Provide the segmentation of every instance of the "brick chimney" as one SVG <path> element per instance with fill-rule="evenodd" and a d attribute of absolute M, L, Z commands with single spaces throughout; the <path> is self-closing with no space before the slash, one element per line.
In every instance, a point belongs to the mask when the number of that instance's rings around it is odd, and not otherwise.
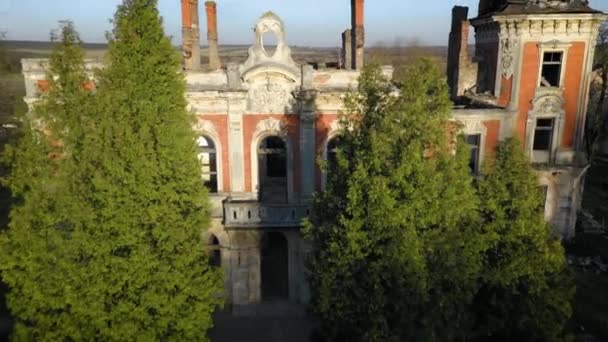
<path fill-rule="evenodd" d="M 476 64 L 470 60 L 468 52 L 468 42 L 470 26 L 468 19 L 468 7 L 454 6 L 452 12 L 452 22 L 451 31 L 449 36 L 448 57 L 448 83 L 450 87 L 452 99 L 456 99 L 465 94 L 465 91 L 475 85 L 477 76 L 477 71 Z"/>
<path fill-rule="evenodd" d="M 352 37 L 352 67 L 358 70 L 362 69 L 364 65 L 364 47 L 365 43 L 364 20 L 364 0 L 351 0 L 351 5 L 352 15 L 351 13 L 352 25 L 351 31 Z"/>
<path fill-rule="evenodd" d="M 198 0 L 181 0 L 182 10 L 182 34 L 183 46 L 182 51 L 184 59 L 184 66 L 185 70 L 200 70 L 200 34 L 198 8 Z"/>
<path fill-rule="evenodd" d="M 207 34 L 208 42 L 209 62 L 209 66 L 210 70 L 217 70 L 221 68 L 221 65 L 219 57 L 218 46 L 217 18 L 217 6 L 215 1 L 206 1 L 205 4 L 207 20 L 207 28 L 208 32 Z"/>

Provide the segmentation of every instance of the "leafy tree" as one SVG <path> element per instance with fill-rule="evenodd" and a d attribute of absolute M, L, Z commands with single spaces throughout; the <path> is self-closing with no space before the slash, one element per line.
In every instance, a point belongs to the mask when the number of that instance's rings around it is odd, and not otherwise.
<path fill-rule="evenodd" d="M 45 139 L 55 144 L 31 144 L 42 151 L 34 153 L 43 161 L 50 151 L 56 162 L 43 164 L 28 172 L 44 172 L 44 177 L 14 174 L 14 188 L 25 188 L 23 204 L 14 210 L 9 231 L 2 241 L 12 251 L 3 259 L 3 271 L 11 288 L 9 302 L 19 321 L 15 333 L 16 339 L 61 340 L 206 340 L 205 332 L 212 326 L 211 314 L 222 302 L 222 276 L 219 270 L 208 265 L 208 257 L 200 237 L 209 221 L 209 206 L 195 150 L 195 137 L 191 127 L 193 117 L 186 109 L 184 76 L 180 71 L 179 57 L 164 34 L 155 0 L 126 0 L 118 8 L 109 37 L 109 48 L 105 68 L 97 72 L 95 93 L 80 106 L 72 106 L 65 95 L 48 106 L 51 116 L 43 122 L 50 127 L 58 126 L 46 135 L 60 139 Z M 70 117 L 69 126 L 54 118 L 58 109 L 80 114 Z M 90 84 L 79 81 L 72 84 L 74 89 L 91 89 Z M 63 72 L 80 70 L 81 62 L 67 65 Z M 48 214 L 39 212 L 35 201 L 48 207 Z M 46 99 L 53 99 L 53 81 Z M 59 82 L 70 80 L 55 73 Z M 23 148 L 30 155 L 32 149 Z"/>
<path fill-rule="evenodd" d="M 567 268 L 564 251 L 558 238 L 553 235 L 551 226 L 544 219 L 544 203 L 537 178 L 518 141 L 514 139 L 507 139 L 498 148 L 495 163 L 487 165 L 485 178 L 478 183 L 484 229 L 491 235 L 490 248 L 486 251 L 482 287 L 476 296 L 474 309 L 478 316 L 477 331 L 480 340 L 507 341 L 519 340 L 534 341 L 553 341 L 565 339 L 564 326 L 571 314 L 571 303 L 574 292 L 573 280 Z"/>
<path fill-rule="evenodd" d="M 378 66 L 367 67 L 360 77 L 358 91 L 348 97 L 346 105 L 349 114 L 342 120 L 342 133 L 335 162 L 329 169 L 327 189 L 315 197 L 313 215 L 305 225 L 305 233 L 314 248 L 311 264 L 312 311 L 321 319 L 323 335 L 329 340 L 352 341 L 453 340 L 465 336 L 472 319 L 468 309 L 476 290 L 486 238 L 480 233 L 476 209 L 477 201 L 468 166 L 468 151 L 462 139 L 457 140 L 457 150 L 450 137 L 456 128 L 450 121 L 451 106 L 445 80 L 431 61 L 424 59 L 408 67 L 399 83 L 399 91 L 384 78 Z"/>

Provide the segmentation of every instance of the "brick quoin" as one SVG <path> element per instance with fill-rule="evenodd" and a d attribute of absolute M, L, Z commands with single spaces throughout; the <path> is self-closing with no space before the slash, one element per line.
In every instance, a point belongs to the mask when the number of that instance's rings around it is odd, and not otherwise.
<path fill-rule="evenodd" d="M 562 136 L 561 146 L 567 148 L 573 147 L 573 143 L 576 123 L 576 118 L 579 107 L 579 99 L 583 94 L 580 88 L 583 71 L 586 45 L 584 42 L 573 42 L 568 51 L 568 56 L 566 62 L 566 68 L 564 78 L 564 97 L 565 103 L 564 108 L 566 113 L 563 137 Z"/>
<path fill-rule="evenodd" d="M 252 172 L 251 167 L 252 157 L 257 157 L 251 155 L 251 145 L 258 143 L 254 141 L 254 135 L 257 124 L 261 121 L 270 118 L 274 118 L 286 124 L 289 141 L 292 147 L 291 156 L 294 168 L 293 173 L 293 188 L 295 193 L 299 192 L 301 188 L 301 169 L 299 139 L 299 117 L 295 115 L 273 114 L 248 114 L 243 116 L 244 169 L 245 171 L 245 191 L 250 192 L 257 191 L 252 186 L 252 180 L 251 182 Z"/>

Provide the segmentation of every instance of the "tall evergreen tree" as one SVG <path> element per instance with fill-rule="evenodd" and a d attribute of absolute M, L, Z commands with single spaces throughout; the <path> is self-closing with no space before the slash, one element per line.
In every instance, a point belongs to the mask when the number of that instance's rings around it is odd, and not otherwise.
<path fill-rule="evenodd" d="M 79 272 L 84 265 L 77 262 L 82 240 L 66 206 L 71 199 L 68 187 L 71 147 L 82 133 L 80 121 L 86 114 L 91 95 L 83 85 L 87 79 L 80 40 L 71 23 L 63 23 L 59 35 L 52 37 L 56 44 L 50 59 L 47 75 L 48 87 L 32 112 L 22 118 L 23 135 L 15 146 L 7 148 L 5 157 L 12 170 L 11 174 L 5 179 L 14 197 L 8 230 L 0 235 L 0 267 L 3 279 L 11 288 L 7 299 L 8 305 L 16 319 L 14 334 L 15 340 L 62 340 L 66 336 L 76 337 L 73 301 Z"/>
<path fill-rule="evenodd" d="M 322 321 L 323 335 L 329 340 L 351 341 L 452 340 L 465 335 L 471 319 L 468 308 L 477 287 L 477 278 L 481 265 L 481 254 L 485 247 L 485 236 L 478 231 L 477 200 L 468 166 L 468 151 L 460 138 L 457 149 L 448 132 L 456 132 L 449 120 L 451 108 L 445 81 L 431 60 L 421 60 L 406 69 L 397 89 L 384 78 L 378 67 L 367 67 L 360 77 L 358 91 L 349 96 L 347 103 L 349 115 L 342 120 L 342 133 L 335 164 L 330 166 L 326 190 L 316 197 L 312 216 L 304 230 L 315 250 L 311 263 L 312 309 Z"/>
<path fill-rule="evenodd" d="M 196 154 L 192 114 L 186 110 L 185 83 L 178 54 L 163 31 L 156 0 L 125 0 L 116 12 L 105 68 L 99 72 L 92 132 L 85 137 L 79 179 L 75 191 L 94 208 L 93 222 L 95 239 L 100 242 L 96 247 L 98 273 L 103 301 L 95 309 L 94 322 L 101 322 L 97 333 L 105 340 L 165 340 L 204 340 L 206 331 L 212 326 L 211 314 L 222 302 L 223 281 L 220 271 L 210 265 L 200 235 L 209 222 L 208 193 L 203 184 L 200 164 Z"/>
<path fill-rule="evenodd" d="M 180 69 L 180 58 L 164 34 L 155 0 L 126 0 L 117 8 L 105 68 L 96 74 L 96 94 L 83 106 L 71 108 L 80 113 L 78 125 L 57 130 L 62 136 L 57 160 L 61 161 L 59 170 L 52 164 L 40 164 L 49 176 L 37 183 L 26 176 L 22 183 L 31 188 L 53 188 L 53 194 L 35 198 L 22 209 L 15 210 L 6 243 L 16 250 L 31 248 L 27 234 L 33 231 L 40 235 L 37 248 L 23 255 L 11 253 L 3 273 L 15 273 L 14 282 L 8 281 L 12 289 L 24 265 L 35 264 L 27 270 L 29 278 L 21 287 L 32 303 L 43 302 L 36 306 L 18 305 L 21 324 L 16 331 L 17 338 L 45 340 L 206 340 L 206 332 L 212 325 L 211 314 L 222 302 L 222 276 L 219 270 L 208 265 L 208 256 L 200 237 L 209 222 L 209 206 L 196 153 L 191 114 L 186 110 L 185 81 Z M 31 227 L 35 201 L 48 198 L 50 214 L 40 218 L 42 228 Z M 34 282 L 45 277 L 52 279 L 42 288 Z M 61 186 L 51 186 L 49 179 L 57 179 Z M 9 304 L 17 308 L 17 293 Z M 25 226 L 23 232 L 15 231 L 12 226 Z M 61 108 L 69 106 L 65 101 L 57 101 Z M 18 210 L 24 211 L 21 219 Z"/>
<path fill-rule="evenodd" d="M 479 182 L 479 192 L 484 229 L 492 236 L 490 245 L 486 253 L 482 281 L 483 285 L 476 296 L 474 309 L 478 316 L 476 333 L 479 340 L 508 341 L 518 340 L 535 341 L 555 341 L 565 339 L 564 327 L 571 314 L 571 303 L 574 292 L 573 279 L 567 268 L 564 251 L 558 239 L 544 218 L 544 203 L 537 178 L 518 141 L 512 138 L 502 142 L 498 149 L 495 162 L 487 165 L 484 179 Z"/>

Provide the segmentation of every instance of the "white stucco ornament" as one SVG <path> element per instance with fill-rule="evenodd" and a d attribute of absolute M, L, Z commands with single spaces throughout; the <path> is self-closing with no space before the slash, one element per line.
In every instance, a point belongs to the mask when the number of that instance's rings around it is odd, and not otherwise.
<path fill-rule="evenodd" d="M 288 68 L 294 75 L 299 73 L 298 67 L 292 58 L 290 49 L 286 41 L 286 38 L 283 21 L 277 15 L 272 12 L 267 12 L 259 18 L 254 29 L 255 38 L 254 43 L 249 49 L 247 61 L 241 67 L 241 74 L 245 74 L 251 69 L 263 65 L 274 65 L 280 68 Z M 264 43 L 264 34 L 271 33 L 276 36 L 276 48 L 273 54 L 266 50 Z"/>
<path fill-rule="evenodd" d="M 566 8 L 572 5 L 577 5 L 579 6 L 584 5 L 588 5 L 588 0 L 530 0 L 528 5 L 535 5 L 541 8 Z"/>
<path fill-rule="evenodd" d="M 259 18 L 254 30 L 255 37 L 254 44 L 250 47 L 247 61 L 240 66 L 240 72 L 248 90 L 247 101 L 247 112 L 261 114 L 281 114 L 294 112 L 294 101 L 293 93 L 300 81 L 301 73 L 299 68 L 291 57 L 291 51 L 286 42 L 283 21 L 272 12 L 268 12 Z M 270 32 L 276 36 L 277 44 L 274 53 L 270 53 L 264 46 L 264 35 Z"/>

